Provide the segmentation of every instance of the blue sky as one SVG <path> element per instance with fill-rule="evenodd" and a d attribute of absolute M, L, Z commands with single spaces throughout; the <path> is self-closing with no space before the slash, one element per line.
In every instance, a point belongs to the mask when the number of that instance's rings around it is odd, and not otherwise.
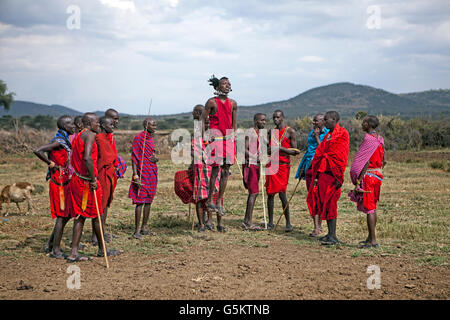
<path fill-rule="evenodd" d="M 207 82 L 210 75 L 230 77 L 233 90 L 230 95 L 241 105 L 251 105 L 287 99 L 314 87 L 345 81 L 372 86 L 396 93 L 402 93 L 450 87 L 450 1 L 379 1 L 375 0 L 343 1 L 248 0 L 244 1 L 156 0 L 42 0 L 35 1 L 14 0 L 0 0 L 0 77 L 16 95 L 16 99 L 48 104 L 60 104 L 82 111 L 104 110 L 111 106 L 124 113 L 146 114 L 152 98 L 152 114 L 168 114 L 189 111 L 198 103 L 204 104 L 214 92 Z M 79 8 L 79 29 L 68 29 L 67 21 L 74 22 L 73 11 L 66 12 L 71 4 Z"/>

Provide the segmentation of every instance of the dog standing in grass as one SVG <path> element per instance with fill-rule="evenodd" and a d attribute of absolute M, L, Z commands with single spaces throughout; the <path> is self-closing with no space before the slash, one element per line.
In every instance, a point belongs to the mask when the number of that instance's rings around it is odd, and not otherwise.
<path fill-rule="evenodd" d="M 30 183 L 26 182 L 18 182 L 11 185 L 8 185 L 3 188 L 0 195 L 0 213 L 2 210 L 2 204 L 7 203 L 8 205 L 7 210 L 4 216 L 8 216 L 9 212 L 10 203 L 12 202 L 16 203 L 20 214 L 23 214 L 20 208 L 19 203 L 27 200 L 28 208 L 27 212 L 24 214 L 27 214 L 33 210 L 32 205 L 31 194 L 34 190 L 34 187 Z"/>

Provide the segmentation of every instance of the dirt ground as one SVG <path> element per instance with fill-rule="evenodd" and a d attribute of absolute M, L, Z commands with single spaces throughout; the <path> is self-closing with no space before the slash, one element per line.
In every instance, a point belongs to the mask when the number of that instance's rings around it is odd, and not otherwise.
<path fill-rule="evenodd" d="M 109 247 L 126 251 L 120 256 L 110 258 L 110 268 L 106 270 L 105 259 L 95 257 L 92 261 L 69 264 L 64 260 L 51 259 L 41 250 L 54 225 L 49 213 L 48 187 L 43 178 L 46 167 L 33 157 L 7 158 L 0 164 L 1 185 L 21 179 L 42 185 L 42 192 L 33 196 L 35 214 L 23 216 L 16 212 L 0 219 L 0 300 L 55 299 L 77 300 L 108 299 L 202 300 L 239 299 L 249 300 L 358 299 L 420 299 L 446 300 L 450 298 L 449 245 L 448 203 L 450 195 L 449 172 L 430 169 L 427 162 L 437 157 L 434 152 L 425 156 L 413 154 L 392 156 L 383 186 L 377 233 L 381 246 L 379 250 L 357 249 L 357 243 L 366 236 L 365 218 L 356 212 L 353 204 L 343 195 L 339 203 L 338 235 L 343 244 L 332 248 L 322 247 L 317 240 L 309 237 L 312 225 L 304 200 L 306 193 L 305 186 L 299 187 L 292 204 L 292 220 L 294 232 L 287 234 L 283 232 L 283 219 L 277 232 L 253 232 L 241 230 L 246 195 L 235 167 L 226 193 L 228 214 L 224 219 L 228 233 L 191 231 L 191 221 L 187 220 L 188 210 L 173 193 L 173 173 L 185 167 L 166 160 L 159 162 L 160 178 L 149 225 L 158 236 L 147 236 L 140 241 L 130 239 L 134 225 L 134 208 L 127 197 L 131 170 L 127 170 L 127 177 L 119 182 L 109 218 L 108 231 L 118 236 Z M 380 270 L 380 289 L 368 289 L 369 266 L 378 266 Z M 66 281 L 74 277 L 67 268 L 74 265 L 80 268 L 80 289 L 69 289 Z M 63 245 L 68 253 L 73 223 L 69 222 L 63 237 Z M 262 222 L 262 203 L 258 197 L 254 215 L 254 222 Z M 82 242 L 89 244 L 90 223 L 86 223 Z M 89 245 L 83 253 L 93 258 L 97 249 Z M 292 194 L 295 184 L 292 172 L 288 192 Z M 281 211 L 280 204 L 276 201 L 276 218 Z M 420 162 L 403 162 L 411 158 L 419 158 Z M 449 151 L 437 156 L 449 159 Z M 347 176 L 345 191 L 351 187 Z"/>
<path fill-rule="evenodd" d="M 378 256 L 354 258 L 321 248 L 319 244 L 300 247 L 278 239 L 273 239 L 267 247 L 232 247 L 221 245 L 222 234 L 214 234 L 205 238 L 203 242 L 181 253 L 161 255 L 154 255 L 150 259 L 138 254 L 128 253 L 110 259 L 110 268 L 106 270 L 104 258 L 96 258 L 92 261 L 75 264 L 80 268 L 81 286 L 80 290 L 68 290 L 66 283 L 71 274 L 67 273 L 67 268 L 71 265 L 62 260 L 56 260 L 45 257 L 35 257 L 17 260 L 10 257 L 0 257 L 0 264 L 2 268 L 0 275 L 0 299 L 196 299 L 341 299 L 449 299 L 450 283 L 448 268 L 431 266 L 419 266 L 414 259 L 403 257 Z M 367 279 L 372 275 L 366 272 L 369 265 L 378 265 L 381 271 L 381 288 L 369 290 L 367 286 Z"/>

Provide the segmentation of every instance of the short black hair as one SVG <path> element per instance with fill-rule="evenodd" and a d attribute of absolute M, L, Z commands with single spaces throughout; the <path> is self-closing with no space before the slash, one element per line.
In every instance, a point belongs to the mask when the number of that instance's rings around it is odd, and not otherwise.
<path fill-rule="evenodd" d="M 336 111 L 329 111 L 327 112 L 326 112 L 325 116 L 328 115 L 334 119 L 335 119 L 337 123 L 340 119 L 340 116 L 338 112 Z"/>
<path fill-rule="evenodd" d="M 113 123 L 114 123 L 114 119 L 108 116 L 102 116 L 102 118 L 101 116 L 99 120 L 100 124 L 101 125 L 105 123 L 105 122 L 109 120 Z"/>
<path fill-rule="evenodd" d="M 111 108 L 109 108 L 109 109 L 105 111 L 105 116 L 109 116 L 107 115 L 112 112 L 119 114 L 115 109 Z"/>
<path fill-rule="evenodd" d="M 89 113 L 85 113 L 82 117 L 82 122 L 85 127 L 89 125 L 90 125 L 91 120 L 93 117 L 97 117 L 96 113 L 88 112 Z"/>
<path fill-rule="evenodd" d="M 68 119 L 72 119 L 72 117 L 68 115 L 64 115 L 60 117 L 57 120 L 57 125 L 58 129 L 60 129 L 64 130 L 65 121 Z"/>
<path fill-rule="evenodd" d="M 80 114 L 78 117 L 77 115 L 74 119 L 74 123 L 81 122 L 82 122 L 82 117 Z"/>
<path fill-rule="evenodd" d="M 379 120 L 376 116 L 370 115 L 369 115 L 365 117 L 366 122 L 367 121 L 371 128 L 375 129 L 376 128 L 379 126 Z"/>
<path fill-rule="evenodd" d="M 282 114 L 283 118 L 285 117 L 284 112 L 282 110 L 278 109 L 274 111 L 274 114 L 278 112 Z"/>
<path fill-rule="evenodd" d="M 262 116 L 266 116 L 266 114 L 262 113 L 257 113 L 254 115 L 254 119 L 252 120 L 256 121 L 258 118 L 258 117 Z"/>

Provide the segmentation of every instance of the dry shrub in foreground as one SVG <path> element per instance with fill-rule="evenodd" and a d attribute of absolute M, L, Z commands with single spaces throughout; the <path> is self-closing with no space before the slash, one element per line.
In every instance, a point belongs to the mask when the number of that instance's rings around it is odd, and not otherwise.
<path fill-rule="evenodd" d="M 56 130 L 38 130 L 26 127 L 15 130 L 8 131 L 0 129 L 0 156 L 10 154 L 25 155 L 33 152 L 33 150 L 42 145 L 49 143 L 50 139 L 55 135 Z M 122 130 L 118 130 L 115 135 L 118 152 L 130 153 L 133 139 L 140 131 Z M 155 133 L 155 146 L 157 154 L 170 154 L 171 146 L 169 139 L 170 135 L 168 131 L 163 131 Z"/>
<path fill-rule="evenodd" d="M 11 131 L 0 130 L 0 153 L 9 154 L 18 154 L 23 155 L 31 152 L 37 147 L 44 144 L 48 143 L 51 138 L 53 137 L 54 133 L 53 131 L 42 130 L 38 130 L 30 128 L 22 128 L 17 130 Z"/>

